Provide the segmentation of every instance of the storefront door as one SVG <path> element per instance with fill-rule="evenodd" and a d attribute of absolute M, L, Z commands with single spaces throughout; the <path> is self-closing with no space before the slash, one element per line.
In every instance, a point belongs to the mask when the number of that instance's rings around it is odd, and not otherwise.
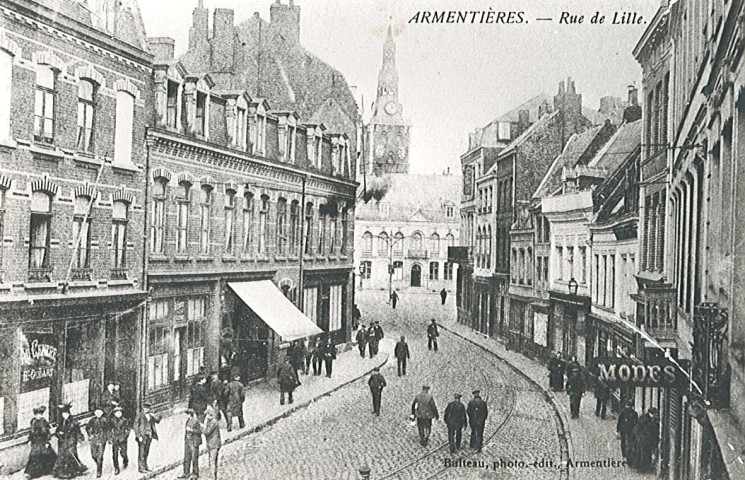
<path fill-rule="evenodd" d="M 412 266 L 411 271 L 411 286 L 414 287 L 420 287 L 421 285 L 421 266 L 417 264 L 416 264 Z"/>
<path fill-rule="evenodd" d="M 187 362 L 186 341 L 187 327 L 175 327 L 173 337 L 174 358 L 173 369 L 173 388 L 174 402 L 184 398 L 188 395 L 188 387 L 186 384 Z"/>

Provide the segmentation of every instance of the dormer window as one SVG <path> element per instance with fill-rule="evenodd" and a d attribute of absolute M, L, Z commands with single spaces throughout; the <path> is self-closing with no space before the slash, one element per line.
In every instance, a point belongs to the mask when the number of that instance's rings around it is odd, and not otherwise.
<path fill-rule="evenodd" d="M 169 79 L 167 89 L 166 114 L 166 126 L 177 130 L 179 125 L 178 120 L 180 91 L 180 84 Z"/>
<path fill-rule="evenodd" d="M 266 111 L 268 106 L 265 101 L 261 100 L 251 102 L 249 109 L 249 132 L 251 143 L 251 153 L 257 155 L 265 155 L 266 140 Z"/>
<path fill-rule="evenodd" d="M 510 140 L 511 130 L 511 124 L 508 122 L 498 122 L 498 136 L 499 140 Z"/>
<path fill-rule="evenodd" d="M 236 108 L 235 125 L 234 140 L 237 147 L 242 150 L 246 150 L 246 143 L 247 139 L 246 132 L 246 109 L 239 106 Z"/>
<path fill-rule="evenodd" d="M 202 92 L 197 92 L 196 99 L 196 110 L 195 133 L 198 135 L 206 137 L 207 135 L 207 107 L 208 95 Z"/>
<path fill-rule="evenodd" d="M 450 219 L 454 218 L 455 209 L 454 205 L 446 205 L 445 208 L 445 214 L 448 219 Z"/>

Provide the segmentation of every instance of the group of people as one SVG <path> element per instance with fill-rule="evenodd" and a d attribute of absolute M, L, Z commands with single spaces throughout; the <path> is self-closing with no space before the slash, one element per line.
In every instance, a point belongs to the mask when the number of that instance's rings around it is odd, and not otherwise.
<path fill-rule="evenodd" d="M 138 444 L 138 466 L 141 473 L 151 471 L 147 465 L 147 458 L 151 441 L 158 438 L 156 424 L 161 420 L 150 412 L 150 404 L 144 403 L 133 424 L 125 415 L 121 403 L 120 387 L 116 381 L 110 380 L 101 396 L 101 402 L 93 407 L 94 415 L 85 426 L 90 446 L 91 456 L 96 465 L 96 477 L 102 476 L 106 448 L 110 443 L 115 476 L 129 465 L 128 440 L 133 428 Z M 58 478 L 72 478 L 87 472 L 88 468 L 81 460 L 78 454 L 78 443 L 86 439 L 80 424 L 71 414 L 72 403 L 58 405 L 58 422 L 54 435 L 58 440 L 56 453 L 51 445 L 51 425 L 45 416 L 46 406 L 40 406 L 33 409 L 34 416 L 31 421 L 29 436 L 30 450 L 25 472 L 29 479 L 51 474 Z"/>
<path fill-rule="evenodd" d="M 360 325 L 355 335 L 355 339 L 358 345 L 361 358 L 365 358 L 366 348 L 369 352 L 369 357 L 374 358 L 379 352 L 379 343 L 384 337 L 384 333 L 383 329 L 380 325 L 379 321 L 372 321 L 368 327 L 364 324 Z"/>
<path fill-rule="evenodd" d="M 217 415 L 212 405 L 207 405 L 201 418 L 193 408 L 187 408 L 185 412 L 188 416 L 185 426 L 183 472 L 178 478 L 183 479 L 195 479 L 199 477 L 199 450 L 202 443 L 202 437 L 204 435 L 209 457 L 209 463 L 213 479 L 217 479 L 218 457 L 222 442 Z"/>
<path fill-rule="evenodd" d="M 621 439 L 621 450 L 629 465 L 641 472 L 648 472 L 653 470 L 658 454 L 660 420 L 657 408 L 651 408 L 640 417 L 633 406 L 633 401 L 628 401 L 619 414 L 616 430 Z"/>
<path fill-rule="evenodd" d="M 585 376 L 579 363 L 577 362 L 576 357 L 572 357 L 568 362 L 563 359 L 561 353 L 556 354 L 552 354 L 547 366 L 549 373 L 549 387 L 554 391 L 561 391 L 565 389 L 570 399 L 570 408 L 571 418 L 579 418 L 581 402 L 586 390 Z M 603 418 L 605 414 L 605 408 L 603 405 Z M 565 374 L 566 376 L 566 387 L 565 384 Z"/>

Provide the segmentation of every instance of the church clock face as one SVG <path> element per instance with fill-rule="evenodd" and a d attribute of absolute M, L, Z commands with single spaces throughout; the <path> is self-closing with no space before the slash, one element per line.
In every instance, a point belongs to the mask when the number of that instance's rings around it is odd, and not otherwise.
<path fill-rule="evenodd" d="M 396 103 L 391 101 L 392 102 L 388 102 L 385 106 L 385 110 L 389 115 L 393 115 L 397 112 L 398 108 L 397 104 Z"/>

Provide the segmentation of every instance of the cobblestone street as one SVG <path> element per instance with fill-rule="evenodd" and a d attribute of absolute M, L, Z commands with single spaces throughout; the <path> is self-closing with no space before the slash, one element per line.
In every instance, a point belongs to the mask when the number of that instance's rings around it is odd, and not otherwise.
<path fill-rule="evenodd" d="M 374 303 L 381 296 L 365 292 L 357 297 L 365 323 L 378 318 L 386 332 L 386 339 L 403 334 L 407 337 L 412 355 L 406 377 L 397 378 L 395 361 L 391 360 L 382 371 L 389 385 L 384 391 L 381 417 L 373 417 L 370 393 L 365 378 L 323 398 L 260 432 L 223 447 L 220 460 L 221 478 L 249 479 L 274 478 L 301 479 L 356 479 L 361 465 L 369 465 L 374 479 L 392 478 L 411 479 L 434 478 L 560 478 L 561 450 L 552 409 L 538 389 L 497 359 L 450 333 L 441 331 L 439 352 L 427 351 L 425 331 L 430 318 L 454 314 L 451 305 L 442 308 L 433 296 L 404 294 L 397 310 Z M 434 422 L 429 448 L 419 446 L 416 427 L 408 422 L 411 402 L 424 383 L 430 384 L 441 415 L 454 392 L 461 392 L 466 402 L 474 388 L 480 388 L 491 409 L 484 437 L 486 444 L 481 454 L 474 454 L 468 447 L 451 456 L 447 448 L 447 432 L 442 420 Z M 446 469 L 446 459 L 484 461 L 477 467 L 454 467 Z M 158 477 L 165 479 L 176 478 L 180 473 L 180 467 Z M 526 462 L 524 467 L 509 466 L 510 462 Z M 532 465 L 541 460 L 554 467 Z M 501 462 L 502 467 L 495 470 L 493 462 Z M 205 476 L 207 467 L 204 456 L 202 462 Z"/>

